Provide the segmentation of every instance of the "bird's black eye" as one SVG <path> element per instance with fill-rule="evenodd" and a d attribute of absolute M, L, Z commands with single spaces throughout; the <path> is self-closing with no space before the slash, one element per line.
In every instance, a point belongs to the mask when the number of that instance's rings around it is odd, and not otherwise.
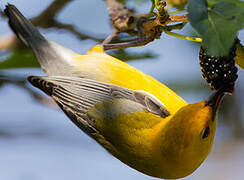
<path fill-rule="evenodd" d="M 204 139 L 208 137 L 210 133 L 210 129 L 209 126 L 207 126 L 204 131 L 202 135 L 202 139 Z"/>

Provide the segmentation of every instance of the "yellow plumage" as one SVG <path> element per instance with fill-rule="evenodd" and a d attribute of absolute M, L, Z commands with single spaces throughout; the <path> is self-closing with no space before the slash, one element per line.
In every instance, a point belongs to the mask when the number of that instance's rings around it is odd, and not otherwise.
<path fill-rule="evenodd" d="M 244 53 L 243 46 L 241 44 L 237 44 L 236 47 L 236 55 L 234 59 L 236 64 L 242 68 L 243 70 L 244 68 Z"/>
<path fill-rule="evenodd" d="M 205 101 L 193 105 L 183 113 L 177 112 L 181 115 L 171 117 L 164 119 L 152 114 L 143 112 L 138 112 L 130 114 L 120 114 L 112 119 L 101 118 L 101 116 L 96 111 L 95 114 L 92 108 L 89 112 L 92 117 L 92 113 L 94 113 L 96 118 L 96 124 L 95 126 L 103 136 L 103 138 L 97 140 L 102 145 L 106 144 L 105 147 L 108 151 L 123 162 L 136 169 L 144 173 L 155 177 L 164 178 L 179 178 L 191 174 L 205 159 L 211 149 L 215 133 L 217 120 L 212 122 L 212 111 L 210 107 L 205 107 Z M 210 126 L 211 132 L 208 140 L 202 140 L 201 137 L 203 129 L 207 124 Z M 100 104 L 100 109 L 105 106 Z"/>
<path fill-rule="evenodd" d="M 152 94 L 156 97 L 173 113 L 177 112 L 179 109 L 187 104 L 183 99 L 165 85 L 159 82 L 153 78 L 131 66 L 109 55 L 104 52 L 102 46 L 98 45 L 90 49 L 86 55 L 77 55 L 72 58 L 76 60 L 73 62 L 73 66 L 78 69 L 78 70 L 82 75 L 82 77 L 113 84 L 124 87 L 134 90 L 143 90 Z"/>

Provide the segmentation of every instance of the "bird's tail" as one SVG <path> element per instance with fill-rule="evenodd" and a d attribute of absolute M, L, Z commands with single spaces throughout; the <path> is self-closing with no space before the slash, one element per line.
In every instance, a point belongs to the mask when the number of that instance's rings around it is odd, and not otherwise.
<path fill-rule="evenodd" d="M 45 38 L 32 24 L 29 20 L 24 17 L 21 13 L 14 5 L 8 4 L 4 11 L 7 16 L 9 20 L 9 24 L 11 28 L 20 40 L 26 45 L 31 48 L 38 60 L 43 70 L 49 75 L 68 75 L 64 73 L 71 71 L 66 71 L 69 65 L 70 58 L 75 54 L 74 52 Z"/>

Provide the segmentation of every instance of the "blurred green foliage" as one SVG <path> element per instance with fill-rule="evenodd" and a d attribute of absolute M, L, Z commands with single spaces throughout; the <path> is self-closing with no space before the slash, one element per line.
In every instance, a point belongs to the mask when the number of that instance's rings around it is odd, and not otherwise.
<path fill-rule="evenodd" d="M 31 68 L 40 67 L 40 66 L 35 57 L 33 53 L 28 49 L 14 49 L 13 51 L 12 49 L 10 56 L 5 60 L 1 62 L 0 63 L 0 70 L 6 69 L 17 68 Z"/>

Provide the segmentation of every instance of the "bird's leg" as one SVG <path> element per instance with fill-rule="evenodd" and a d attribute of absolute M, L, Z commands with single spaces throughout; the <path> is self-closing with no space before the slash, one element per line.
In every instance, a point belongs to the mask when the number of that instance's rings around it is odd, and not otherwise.
<path fill-rule="evenodd" d="M 103 44 L 104 50 L 117 49 L 121 49 L 131 47 L 136 47 L 145 45 L 154 40 L 154 38 L 152 37 L 147 37 L 144 39 L 136 39 L 129 42 L 118 43 L 112 44 Z"/>
<path fill-rule="evenodd" d="M 120 33 L 117 29 L 113 29 L 115 30 L 103 41 L 102 45 L 107 44 L 108 44 L 114 40 L 116 37 L 117 39 L 117 37 Z"/>

